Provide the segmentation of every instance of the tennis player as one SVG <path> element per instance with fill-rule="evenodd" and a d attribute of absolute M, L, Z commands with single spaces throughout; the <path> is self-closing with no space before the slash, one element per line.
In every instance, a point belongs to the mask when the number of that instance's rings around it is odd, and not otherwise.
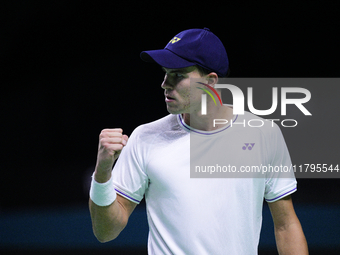
<path fill-rule="evenodd" d="M 100 134 L 96 168 L 92 179 L 89 204 L 94 234 L 101 243 L 115 239 L 128 223 L 129 217 L 136 206 L 145 197 L 149 229 L 148 246 L 148 254 L 200 254 L 216 254 L 248 255 L 257 254 L 262 220 L 262 208 L 264 199 L 268 203 L 274 223 L 276 243 L 279 254 L 308 254 L 306 239 L 292 203 L 291 194 L 296 191 L 297 183 L 293 173 L 289 177 L 281 178 L 280 173 L 267 174 L 259 178 L 190 178 L 190 164 L 209 151 L 217 162 L 239 168 L 245 165 L 257 165 L 286 166 L 292 163 L 282 134 L 278 126 L 271 123 L 260 128 L 249 128 L 235 124 L 259 117 L 247 112 L 243 115 L 234 115 L 232 106 L 224 105 L 215 105 L 211 99 L 207 101 L 207 114 L 201 113 L 201 103 L 202 89 L 191 90 L 191 81 L 195 79 L 201 82 L 201 87 L 208 86 L 214 87 L 220 77 L 228 76 L 229 64 L 227 54 L 222 42 L 208 28 L 185 30 L 173 37 L 164 49 L 141 52 L 141 57 L 144 61 L 158 63 L 166 74 L 161 86 L 164 90 L 166 107 L 170 114 L 156 121 L 136 127 L 129 139 L 120 128 L 103 130 Z M 212 119 L 224 119 L 231 120 L 226 124 L 214 127 Z M 190 153 L 192 140 L 196 142 L 197 153 Z M 243 146 L 248 142 L 252 142 L 251 148 Z M 219 148 L 216 152 L 211 148 Z M 117 161 L 112 171 L 115 160 Z"/>

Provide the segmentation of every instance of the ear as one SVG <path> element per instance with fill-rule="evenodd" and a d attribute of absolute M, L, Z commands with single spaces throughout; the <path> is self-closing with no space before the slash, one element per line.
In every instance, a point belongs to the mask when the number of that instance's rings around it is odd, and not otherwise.
<path fill-rule="evenodd" d="M 209 85 L 214 87 L 215 85 L 216 83 L 217 85 L 218 79 L 218 75 L 214 72 L 209 73 L 206 77 L 207 81 Z"/>

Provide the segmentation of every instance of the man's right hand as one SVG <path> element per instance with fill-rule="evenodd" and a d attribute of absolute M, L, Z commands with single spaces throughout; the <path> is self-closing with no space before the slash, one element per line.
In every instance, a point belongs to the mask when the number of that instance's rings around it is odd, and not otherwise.
<path fill-rule="evenodd" d="M 106 242 L 115 239 L 125 227 L 132 212 L 137 204 L 118 194 L 117 195 L 116 200 L 111 204 L 107 206 L 99 206 L 89 199 L 89 206 L 94 234 L 100 242 Z M 99 142 L 97 160 L 96 168 L 94 174 L 94 179 L 100 183 L 104 183 L 110 180 L 113 164 L 118 157 L 121 151 L 128 141 L 128 136 L 122 134 L 123 130 L 119 128 L 114 129 L 105 129 L 101 131 L 99 138 Z"/>
<path fill-rule="evenodd" d="M 123 148 L 127 143 L 128 139 L 128 135 L 123 135 L 123 130 L 119 128 L 113 129 L 105 129 L 101 131 L 99 138 L 99 142 L 97 160 L 94 178 L 98 183 L 103 183 L 109 180 L 111 176 L 111 173 L 114 161 L 118 158 L 120 153 Z"/>

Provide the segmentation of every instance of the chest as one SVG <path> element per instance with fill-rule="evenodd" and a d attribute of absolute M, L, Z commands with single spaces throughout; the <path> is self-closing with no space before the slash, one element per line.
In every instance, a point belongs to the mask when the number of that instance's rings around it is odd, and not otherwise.
<path fill-rule="evenodd" d="M 163 190 L 169 190 L 183 192 L 182 189 L 195 188 L 205 178 L 219 178 L 221 176 L 208 172 L 208 168 L 219 167 L 230 170 L 232 168 L 239 172 L 242 166 L 256 166 L 264 164 L 268 161 L 266 157 L 268 148 L 265 146 L 265 142 L 260 135 L 255 136 L 247 133 L 239 133 L 235 132 L 225 136 L 219 136 L 211 137 L 187 135 L 175 140 L 169 140 L 152 149 L 149 154 L 147 167 L 146 171 L 149 178 L 149 187 L 157 189 L 159 193 Z M 194 174 L 197 169 L 201 171 L 199 175 Z M 202 174 L 202 170 L 207 172 Z"/>

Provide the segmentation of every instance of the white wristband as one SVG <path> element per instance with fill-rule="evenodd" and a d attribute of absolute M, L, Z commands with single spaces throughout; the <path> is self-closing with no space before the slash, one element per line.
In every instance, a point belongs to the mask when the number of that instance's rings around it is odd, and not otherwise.
<path fill-rule="evenodd" d="M 114 188 L 112 177 L 107 182 L 103 183 L 99 183 L 95 180 L 93 175 L 92 179 L 90 191 L 90 197 L 91 199 L 96 205 L 101 206 L 107 206 L 113 203 L 116 199 L 116 192 Z"/>

